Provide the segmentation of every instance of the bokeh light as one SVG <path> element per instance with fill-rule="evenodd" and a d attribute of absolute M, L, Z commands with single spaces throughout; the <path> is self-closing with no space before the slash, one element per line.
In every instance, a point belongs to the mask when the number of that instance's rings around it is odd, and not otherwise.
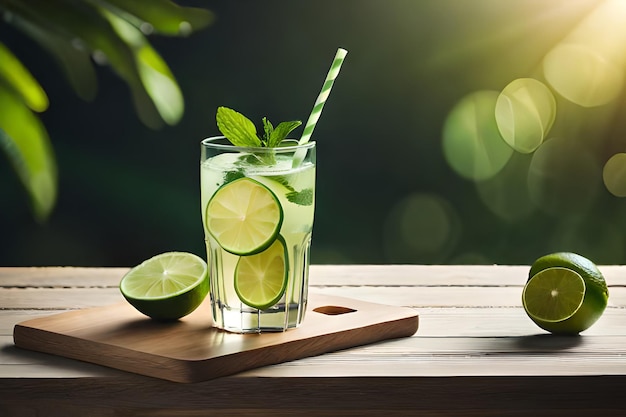
<path fill-rule="evenodd" d="M 592 205 L 601 187 L 600 174 L 600 168 L 591 153 L 581 142 L 564 138 L 553 138 L 544 142 L 533 155 L 528 174 L 529 195 L 534 204 L 543 211 L 558 217 L 584 213 Z"/>
<path fill-rule="evenodd" d="M 443 151 L 448 164 L 460 175 L 471 180 L 482 180 L 492 177 L 506 165 L 514 150 L 506 144 L 500 135 L 495 118 L 495 108 L 499 93 L 491 90 L 482 90 L 470 94 L 461 99 L 449 113 L 445 122 L 443 132 Z"/>
<path fill-rule="evenodd" d="M 604 105 L 615 99 L 621 91 L 623 84 L 623 67 L 626 56 L 624 45 L 626 41 L 626 2 L 622 0 L 606 0 L 601 3 L 572 30 L 563 41 L 554 47 L 546 56 L 543 63 L 545 77 L 555 90 L 565 98 L 583 107 L 592 107 Z"/>
<path fill-rule="evenodd" d="M 458 216 L 448 201 L 437 195 L 414 193 L 403 198 L 394 205 L 389 212 L 386 219 L 384 232 L 385 250 L 387 261 L 394 263 L 416 262 L 427 263 L 441 263 L 453 248 L 459 237 L 460 229 Z"/>
<path fill-rule="evenodd" d="M 552 50 L 544 59 L 544 69 L 545 77 L 557 92 L 570 101 L 584 107 L 593 107 L 606 104 L 613 100 L 620 93 L 623 82 L 623 74 L 619 68 L 593 50 L 584 46 L 574 45 L 562 45 Z"/>
<path fill-rule="evenodd" d="M 552 93 L 546 85 L 539 81 L 531 78 L 521 78 L 513 81 L 506 86 L 497 99 L 495 113 L 497 125 L 504 140 L 515 150 L 522 153 L 531 153 L 539 147 L 545 138 L 553 124 L 556 116 L 556 101 Z"/>
<path fill-rule="evenodd" d="M 626 153 L 617 153 L 608 160 L 604 166 L 603 173 L 603 179 L 605 186 L 610 193 L 618 197 L 626 197 Z"/>

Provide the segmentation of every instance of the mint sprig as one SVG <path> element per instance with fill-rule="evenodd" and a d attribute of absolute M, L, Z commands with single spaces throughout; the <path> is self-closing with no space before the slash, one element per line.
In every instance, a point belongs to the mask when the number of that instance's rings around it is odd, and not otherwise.
<path fill-rule="evenodd" d="M 259 136 L 253 122 L 242 114 L 229 108 L 221 106 L 217 110 L 216 119 L 218 128 L 223 135 L 235 146 L 253 147 L 277 147 L 291 132 L 302 124 L 301 121 L 294 121 L 282 122 L 275 127 L 265 116 L 262 120 L 263 124 L 263 135 Z"/>

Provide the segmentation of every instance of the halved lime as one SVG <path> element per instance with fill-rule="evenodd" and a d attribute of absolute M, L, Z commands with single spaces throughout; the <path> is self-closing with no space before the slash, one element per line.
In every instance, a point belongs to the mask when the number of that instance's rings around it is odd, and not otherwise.
<path fill-rule="evenodd" d="M 145 315 L 158 320 L 174 320 L 189 314 L 199 306 L 208 293 L 209 283 L 206 262 L 201 258 L 193 254 L 185 252 L 167 252 L 153 257 L 136 266 L 126 273 L 122 279 L 119 287 L 121 292 L 128 302 Z"/>
<path fill-rule="evenodd" d="M 225 184 L 215 192 L 207 205 L 206 212 L 206 228 L 224 250 L 237 255 L 249 255 L 258 253 L 266 249 L 274 242 L 283 222 L 283 210 L 277 197 L 269 188 L 255 180 L 245 177 Z"/>
<path fill-rule="evenodd" d="M 240 257 L 235 270 L 234 285 L 237 295 L 244 304 L 260 310 L 264 310 L 276 304 L 284 294 L 287 285 L 288 273 L 288 258 L 285 240 L 279 235 L 272 245 L 263 252 L 253 255 Z"/>
<path fill-rule="evenodd" d="M 536 311 L 539 306 L 524 305 L 529 316 L 541 327 L 553 333 L 570 334 L 577 334 L 591 327 L 602 315 L 608 305 L 609 291 L 602 273 L 592 261 L 580 255 L 570 252 L 556 252 L 538 258 L 533 264 L 529 272 L 529 279 L 526 286 L 537 287 L 538 283 L 545 282 L 546 277 L 554 276 L 554 272 L 544 275 L 540 275 L 544 271 L 554 269 L 566 269 L 573 272 L 582 278 L 585 286 L 583 302 L 576 311 L 569 317 L 565 317 L 568 309 L 573 310 L 577 295 L 571 299 L 569 307 L 565 307 L 565 302 L 559 302 L 561 310 L 553 312 L 553 317 L 537 315 Z M 570 279 L 565 279 L 560 283 L 554 283 L 556 289 L 560 295 L 569 288 L 573 288 L 578 279 L 573 277 L 572 273 L 562 273 L 560 275 L 568 275 Z M 524 302 L 529 303 L 529 296 L 525 287 L 523 298 Z M 536 297 L 537 291 L 530 290 L 531 298 Z M 550 297 L 543 301 L 548 304 Z M 561 320 L 557 319 L 560 314 Z"/>

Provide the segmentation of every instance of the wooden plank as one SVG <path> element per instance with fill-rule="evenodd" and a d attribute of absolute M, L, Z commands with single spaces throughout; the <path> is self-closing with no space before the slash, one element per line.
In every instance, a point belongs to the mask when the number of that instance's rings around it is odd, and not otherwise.
<path fill-rule="evenodd" d="M 626 337 L 608 338 L 599 336 L 585 340 L 581 346 L 573 345 L 571 341 L 542 339 L 528 340 L 509 338 L 447 338 L 443 340 L 417 337 L 390 341 L 256 369 L 240 373 L 240 377 L 362 377 L 385 376 L 393 377 L 422 376 L 476 376 L 485 375 L 514 376 L 601 375 L 625 375 L 624 349 Z M 23 350 L 13 346 L 6 345 L 1 348 L 7 352 L 0 363 L 0 378 L 10 378 L 30 376 L 55 378 L 108 376 L 124 375 L 122 371 L 111 373 L 112 369 L 61 357 Z"/>
<path fill-rule="evenodd" d="M 335 295 L 383 304 L 419 307 L 475 307 L 480 306 L 513 307 L 521 305 L 521 289 L 514 287 L 456 287 L 452 288 L 438 287 L 315 287 L 311 290 L 328 295 Z M 0 304 L 5 309 L 74 309 L 113 304 L 124 299 L 117 288 L 106 288 L 98 289 L 74 288 L 56 289 L 42 288 L 20 289 L 14 288 L 4 289 L 0 288 Z"/>
<path fill-rule="evenodd" d="M 98 288 L 98 289 L 86 288 L 0 288 L 0 305 L 4 310 L 39 309 L 49 310 L 54 309 L 58 310 L 88 308 L 86 307 L 110 305 L 122 301 L 123 297 L 118 288 Z"/>
<path fill-rule="evenodd" d="M 286 378 L 315 377 L 447 377 L 470 376 L 526 376 L 625 375 L 624 350 L 612 351 L 602 345 L 615 346 L 620 343 L 624 346 L 626 336 L 610 341 L 603 337 L 591 339 L 586 349 L 575 347 L 559 349 L 538 347 L 524 351 L 514 348 L 515 343 L 529 343 L 512 340 L 506 341 L 490 338 L 481 341 L 474 338 L 451 338 L 447 340 L 434 340 L 430 338 L 412 338 L 407 342 L 403 339 L 381 343 L 259 368 L 239 373 L 239 377 Z M 13 346 L 3 346 L 10 351 L 0 364 L 0 381 L 13 378 L 35 377 L 40 378 L 64 378 L 110 376 L 122 376 L 125 372 L 56 356 L 22 350 Z M 447 351 L 438 350 L 443 344 L 448 344 Z M 407 343 L 411 343 L 410 350 L 407 350 Z"/>
<path fill-rule="evenodd" d="M 535 325 L 526 315 L 523 308 L 453 308 L 418 308 L 417 310 L 420 315 L 420 329 L 415 337 L 442 337 L 453 336 L 476 337 L 516 337 L 547 333 Z M 618 308 L 608 308 L 600 319 L 590 328 L 581 334 L 582 337 L 595 336 L 622 336 L 626 334 L 626 309 Z"/>
<path fill-rule="evenodd" d="M 431 307 L 521 307 L 522 287 L 351 287 L 324 287 L 314 286 L 311 290 L 319 293 L 357 299 L 375 303 L 420 308 Z M 16 288 L 0 288 L 0 306 L 4 309 L 12 310 L 31 309 L 75 309 L 113 304 L 123 300 L 118 288 L 101 288 L 97 289 L 81 288 L 30 288 L 26 289 Z M 626 287 L 610 287 L 609 306 L 622 308 L 626 306 Z"/>
<path fill-rule="evenodd" d="M 380 286 L 411 286 L 415 285 L 434 286 L 523 286 L 528 277 L 530 266 L 510 265 L 312 265 L 311 270 L 311 281 L 313 285 L 320 285 L 359 286 L 363 285 Z M 599 266 L 609 286 L 626 286 L 626 266 L 618 266 Z"/>
<path fill-rule="evenodd" d="M 529 266 L 487 265 L 311 265 L 311 285 L 330 286 L 411 286 L 417 285 L 426 286 L 521 286 L 526 282 Z M 128 268 L 50 267 L 0 267 L 0 287 L 114 287 L 118 285 L 121 278 Z M 626 286 L 626 266 L 600 266 L 609 286 Z"/>
<path fill-rule="evenodd" d="M 106 268 L 84 267 L 0 267 L 0 287 L 73 287 L 77 286 L 84 287 L 106 287 L 117 286 L 123 275 L 130 268 Z"/>
<path fill-rule="evenodd" d="M 415 309 L 420 316 L 420 326 L 416 337 L 445 337 L 452 336 L 475 337 L 508 337 L 525 336 L 546 333 L 535 325 L 526 315 L 521 307 L 513 308 L 452 308 L 421 308 Z M 626 309 L 618 308 L 608 308 L 598 322 L 582 334 L 582 336 L 621 336 L 626 334 L 624 323 L 626 323 Z M 5 337 L 12 342 L 13 327 L 17 323 L 37 317 L 42 317 L 58 313 L 58 311 L 37 310 L 33 311 L 26 310 L 17 312 L 9 311 L 0 311 L 0 342 Z"/>
<path fill-rule="evenodd" d="M 508 266 L 456 265 L 452 266 L 432 265 L 312 265 L 311 270 L 311 285 L 330 286 L 478 286 L 500 286 L 521 285 L 525 282 L 529 267 L 517 266 Z"/>
<path fill-rule="evenodd" d="M 430 360 L 433 356 L 454 358 L 471 362 L 475 358 L 484 359 L 488 362 L 492 359 L 500 361 L 525 364 L 535 359 L 536 354 L 554 357 L 558 355 L 560 361 L 578 361 L 582 367 L 587 363 L 591 365 L 598 359 L 614 360 L 623 357 L 626 352 L 626 336 L 617 336 L 559 337 L 542 333 L 519 336 L 479 337 L 416 337 L 400 339 L 388 342 L 365 346 L 358 349 L 346 351 L 346 355 L 333 358 L 327 356 L 325 360 L 339 364 L 343 361 L 381 361 L 405 365 L 405 361 Z M 613 365 L 620 369 L 620 373 L 626 373 L 626 361 L 616 360 Z M 562 363 L 556 363 L 540 370 L 530 370 L 534 372 L 548 371 L 556 367 L 560 367 Z M 492 372 L 494 367 L 485 371 Z"/>
<path fill-rule="evenodd" d="M 14 325 L 22 321 L 28 320 L 33 318 L 46 316 L 52 314 L 58 313 L 58 311 L 52 310 L 0 310 L 0 337 L 5 336 L 12 336 Z"/>
<path fill-rule="evenodd" d="M 328 361 L 329 357 L 325 355 L 318 360 L 308 359 L 282 364 L 278 366 L 261 368 L 240 374 L 241 377 L 285 378 L 292 377 L 334 377 L 338 378 L 353 377 L 367 378 L 376 377 L 394 377 L 398 378 L 419 377 L 444 377 L 511 376 L 520 377 L 541 376 L 545 377 L 564 376 L 598 376 L 607 375 L 624 376 L 626 367 L 618 362 L 615 355 L 594 357 L 592 361 L 585 361 L 583 355 L 572 355 L 568 357 L 559 357 L 557 361 L 554 354 L 535 354 L 532 358 L 527 355 L 520 355 L 516 357 L 511 355 L 490 357 L 482 356 L 471 356 L 425 355 L 420 357 L 394 358 L 397 360 L 385 360 L 381 357 L 369 358 L 361 357 L 358 362 L 343 361 L 335 356 L 332 361 Z"/>
<path fill-rule="evenodd" d="M 404 415 L 437 416 L 451 415 L 458 416 L 559 415 L 575 416 L 590 415 L 613 415 L 624 407 L 621 395 L 615 395 L 625 387 L 624 378 L 617 376 L 563 377 L 527 377 L 521 378 L 488 376 L 480 377 L 358 378 L 266 378 L 252 382 L 249 378 L 234 377 L 221 379 L 219 383 L 173 384 L 148 379 L 126 378 L 93 378 L 88 385 L 84 379 L 49 380 L 44 379 L 34 386 L 27 381 L 15 379 L 9 384 L 0 385 L 0 404 L 7 410 L 25 415 L 49 415 L 50 404 L 54 404 L 56 415 L 87 415 L 91 416 L 134 415 L 162 415 L 254 416 L 269 415 L 281 417 L 292 416 L 387 416 Z"/>
<path fill-rule="evenodd" d="M 418 287 L 367 287 L 315 287 L 315 291 L 335 295 L 355 298 L 366 301 L 405 306 L 417 308 L 430 307 L 480 307 L 484 308 L 497 307 L 521 307 L 522 287 Z M 615 307 L 626 307 L 626 287 L 610 287 L 609 305 Z"/>
<path fill-rule="evenodd" d="M 123 373 L 112 368 L 67 358 L 61 356 L 37 352 L 19 348 L 13 344 L 12 337 L 10 342 L 6 343 L 3 336 L 0 340 L 0 348 L 3 352 L 0 356 L 0 380 L 3 378 L 21 378 L 28 377 L 47 378 L 51 377 L 60 378 L 90 377 L 107 376 L 121 376 Z"/>

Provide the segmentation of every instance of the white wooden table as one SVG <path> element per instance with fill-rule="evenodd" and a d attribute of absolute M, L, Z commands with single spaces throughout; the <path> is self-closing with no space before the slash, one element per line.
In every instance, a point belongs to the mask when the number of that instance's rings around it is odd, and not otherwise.
<path fill-rule="evenodd" d="M 579 337 L 556 337 L 545 333 L 531 322 L 521 307 L 521 293 L 528 274 L 528 266 L 314 265 L 311 270 L 311 284 L 314 291 L 380 303 L 415 308 L 420 316 L 420 327 L 413 337 L 393 340 L 267 367 L 197 384 L 180 384 L 14 347 L 12 334 L 15 323 L 68 310 L 112 304 L 122 299 L 117 286 L 127 268 L 0 268 L 0 416 L 147 416 L 392 416 L 409 415 L 432 416 L 484 416 L 561 415 L 567 416 L 626 415 L 626 266 L 600 266 L 610 289 L 609 308 L 595 325 Z"/>

